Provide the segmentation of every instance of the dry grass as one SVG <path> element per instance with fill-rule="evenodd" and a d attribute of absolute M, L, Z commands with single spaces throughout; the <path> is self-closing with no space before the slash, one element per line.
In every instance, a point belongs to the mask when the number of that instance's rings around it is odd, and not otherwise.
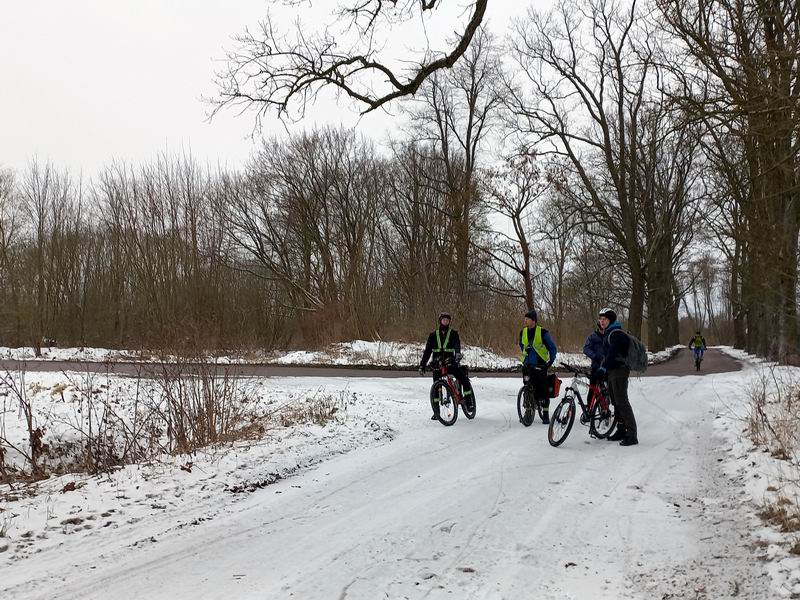
<path fill-rule="evenodd" d="M 796 505 L 791 501 L 784 497 L 780 497 L 777 501 L 764 503 L 757 514 L 761 519 L 773 526 L 783 533 L 794 533 L 800 531 L 800 511 Z"/>
<path fill-rule="evenodd" d="M 28 447 L 13 444 L 4 434 L 7 411 L 0 414 L 0 484 L 9 484 L 9 493 L 17 494 L 42 478 L 70 473 L 98 473 L 112 471 L 125 465 L 158 462 L 165 455 L 191 454 L 204 448 L 263 438 L 272 428 L 311 424 L 321 426 L 345 420 L 351 397 L 344 393 L 335 396 L 321 393 L 292 400 L 270 409 L 261 402 L 249 380 L 240 377 L 228 368 L 193 359 L 160 366 L 157 374 L 140 372 L 133 390 L 125 392 L 124 402 L 105 375 L 90 373 L 72 377 L 68 384 L 60 384 L 51 390 L 16 384 L 16 394 L 6 399 L 25 403 L 30 442 Z M 49 392 L 50 396 L 73 406 L 75 411 L 70 417 L 48 415 L 46 423 L 59 432 L 58 436 L 38 423 L 43 416 L 32 409 L 33 393 Z M 10 454 L 17 455 L 17 462 L 11 462 Z M 18 376 L 24 382 L 24 373 Z"/>
<path fill-rule="evenodd" d="M 797 451 L 800 447 L 800 428 L 796 426 L 800 419 L 800 387 L 796 377 L 784 371 L 771 369 L 765 371 L 751 383 L 747 390 L 750 401 L 750 413 L 748 421 L 750 438 L 756 445 L 764 448 L 776 459 L 797 463 Z"/>
<path fill-rule="evenodd" d="M 772 368 L 764 371 L 752 382 L 747 391 L 750 401 L 750 413 L 748 423 L 748 433 L 752 441 L 775 459 L 789 463 L 782 470 L 796 475 L 790 475 L 779 485 L 770 485 L 767 489 L 771 497 L 763 503 L 757 513 L 760 518 L 783 533 L 795 534 L 800 532 L 800 510 L 797 499 L 793 500 L 785 490 L 795 485 L 797 476 L 798 454 L 800 447 L 800 429 L 797 425 L 800 420 L 800 388 L 796 377 L 785 370 Z M 800 540 L 795 540 L 788 551 L 794 554 L 800 554 Z"/>
<path fill-rule="evenodd" d="M 332 422 L 339 422 L 345 416 L 347 403 L 343 395 L 335 396 L 327 395 L 309 397 L 296 405 L 285 405 L 273 415 L 273 421 L 283 427 L 306 424 L 312 424 L 324 426 Z"/>

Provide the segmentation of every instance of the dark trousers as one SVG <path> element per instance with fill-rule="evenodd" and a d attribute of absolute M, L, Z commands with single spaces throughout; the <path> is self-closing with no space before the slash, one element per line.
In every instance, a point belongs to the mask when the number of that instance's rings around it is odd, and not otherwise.
<path fill-rule="evenodd" d="M 549 394 L 547 384 L 547 370 L 546 366 L 541 366 L 523 365 L 522 373 L 525 385 L 530 386 L 534 392 L 534 396 L 541 407 L 544 414 L 549 414 Z"/>
<path fill-rule="evenodd" d="M 618 427 L 624 434 L 627 439 L 638 439 L 637 425 L 630 401 L 628 395 L 628 383 L 631 370 L 627 367 L 619 367 L 608 371 L 608 386 L 614 403 L 618 420 Z"/>

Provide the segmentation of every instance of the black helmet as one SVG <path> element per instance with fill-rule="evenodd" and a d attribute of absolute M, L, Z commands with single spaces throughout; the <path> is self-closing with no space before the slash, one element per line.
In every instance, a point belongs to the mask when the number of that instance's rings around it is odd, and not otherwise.
<path fill-rule="evenodd" d="M 537 314 L 536 310 L 532 309 L 525 314 L 525 316 L 533 321 L 539 322 L 538 321 Z"/>
<path fill-rule="evenodd" d="M 612 309 L 607 307 L 600 310 L 598 314 L 599 317 L 604 317 L 608 318 L 611 323 L 615 322 L 617 319 L 617 313 Z"/>
<path fill-rule="evenodd" d="M 441 322 L 442 319 L 445 318 L 452 320 L 451 314 L 446 311 L 444 311 L 439 313 L 438 317 L 437 322 Z"/>

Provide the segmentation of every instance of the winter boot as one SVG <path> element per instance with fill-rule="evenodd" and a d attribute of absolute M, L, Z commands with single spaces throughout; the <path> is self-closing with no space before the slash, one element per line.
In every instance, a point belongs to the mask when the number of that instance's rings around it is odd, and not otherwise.
<path fill-rule="evenodd" d="M 615 432 L 610 436 L 606 439 L 609 441 L 622 441 L 626 439 L 626 432 L 624 428 L 618 426 Z"/>
<path fill-rule="evenodd" d="M 542 415 L 542 423 L 544 424 L 548 424 L 550 423 L 549 416 L 549 411 L 543 411 L 541 417 Z"/>
<path fill-rule="evenodd" d="M 620 442 L 620 446 L 630 446 L 637 445 L 638 443 L 638 439 L 634 437 L 627 437 L 621 441 Z"/>

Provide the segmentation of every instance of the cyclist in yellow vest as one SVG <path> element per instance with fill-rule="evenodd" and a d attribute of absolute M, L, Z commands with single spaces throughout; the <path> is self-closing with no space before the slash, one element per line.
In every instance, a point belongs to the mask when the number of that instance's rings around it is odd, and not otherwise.
<path fill-rule="evenodd" d="M 554 363 L 557 353 L 557 348 L 549 332 L 538 325 L 536 310 L 529 310 L 524 317 L 524 325 L 519 336 L 519 346 L 522 351 L 521 359 L 524 384 L 533 387 L 535 397 L 542 408 L 543 423 L 549 423 L 549 395 L 547 387 L 547 370 Z M 526 413 L 530 413 L 532 407 L 526 407 Z M 530 414 L 526 414 L 526 418 L 530 418 Z"/>
<path fill-rule="evenodd" d="M 431 363 L 434 381 L 441 377 L 439 366 L 443 364 L 447 364 L 447 372 L 455 376 L 462 386 L 464 403 L 474 403 L 474 393 L 469 378 L 459 364 L 462 359 L 459 332 L 450 328 L 451 316 L 448 312 L 441 312 L 438 318 L 439 327 L 429 335 L 419 367 L 419 373 L 423 375 L 429 358 L 433 357 Z M 432 405 L 434 413 L 431 419 L 435 421 L 438 417 L 439 407 L 437 402 Z"/>
<path fill-rule="evenodd" d="M 695 359 L 700 358 L 702 359 L 704 352 L 706 348 L 706 341 L 702 335 L 700 330 L 698 330 L 688 345 L 689 349 L 692 349 L 694 354 Z"/>

